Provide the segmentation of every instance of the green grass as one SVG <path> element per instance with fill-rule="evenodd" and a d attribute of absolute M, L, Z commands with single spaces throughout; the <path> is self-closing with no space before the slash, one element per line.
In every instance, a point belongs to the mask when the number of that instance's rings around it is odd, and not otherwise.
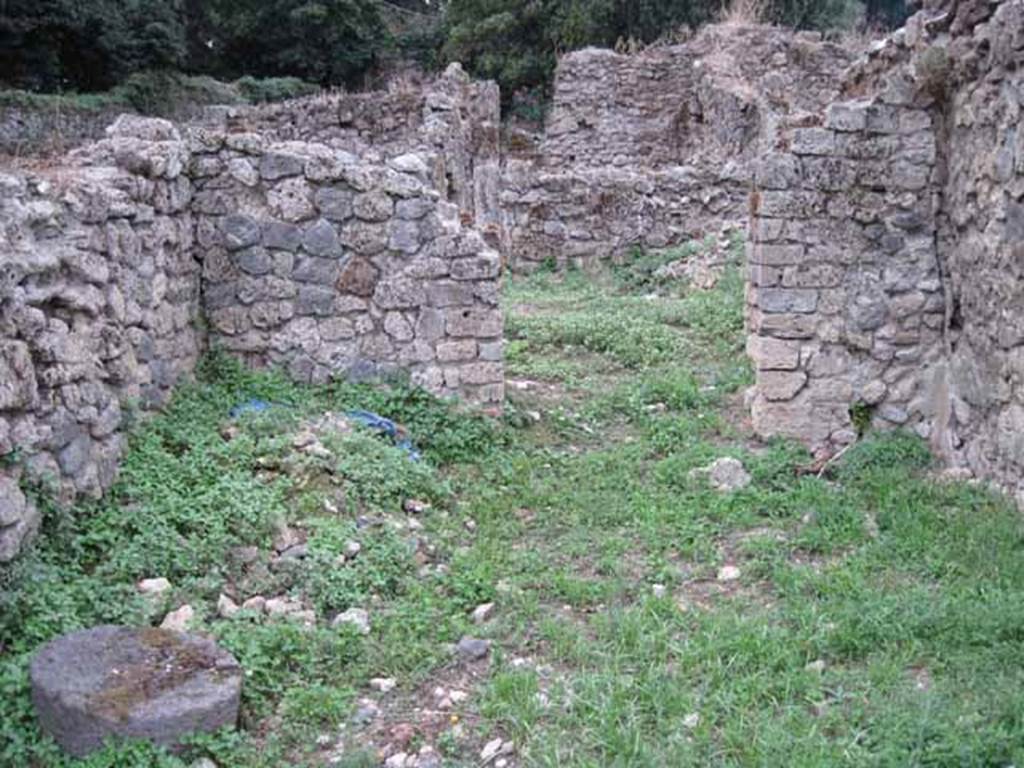
<path fill-rule="evenodd" d="M 460 712 L 465 726 L 423 732 L 453 766 L 474 765 L 482 743 L 498 734 L 516 741 L 517 765 L 543 766 L 1008 766 L 1024 762 L 1024 527 L 1008 501 L 978 486 L 936 483 L 926 448 L 912 435 L 870 433 L 823 478 L 798 472 L 810 459 L 799 446 L 753 441 L 739 422 L 741 391 L 752 380 L 742 352 L 742 285 L 735 266 L 707 293 L 662 286 L 655 298 L 639 298 L 630 264 L 608 274 L 541 274 L 510 280 L 506 290 L 511 341 L 510 376 L 534 382 L 516 389 L 504 423 L 480 419 L 405 387 L 297 387 L 272 374 L 250 374 L 215 356 L 164 414 L 138 427 L 118 485 L 107 498 L 66 517 L 52 511 L 40 545 L 6 574 L 0 613 L 0 764 L 22 766 L 153 766 L 176 768 L 203 754 L 226 766 L 323 765 L 316 738 L 344 726 L 349 765 L 377 765 L 346 722 L 372 676 L 396 676 L 401 696 L 412 697 L 452 672 L 446 645 L 470 630 L 495 641 L 491 667 Z M 32 649 L 58 632 L 99 621 L 157 623 L 162 614 L 135 595 L 133 583 L 156 574 L 174 582 L 173 603 L 191 602 L 207 630 L 237 654 L 247 671 L 242 731 L 202 737 L 183 759 L 138 746 L 115 747 L 86 761 L 63 760 L 35 726 L 27 696 L 25 667 Z M 359 406 L 403 420 L 425 454 L 421 465 L 373 436 L 357 433 L 327 440 L 337 460 L 295 457 L 291 439 L 307 417 Z M 217 619 L 214 604 L 225 585 L 302 598 L 323 617 L 314 630 L 250 617 Z M 301 521 L 309 534 L 309 557 L 287 573 L 243 574 L 227 553 L 242 543 L 268 550 L 276 525 Z M 721 455 L 742 459 L 754 480 L 748 488 L 723 496 L 691 472 Z M 401 522 L 400 502 L 410 495 L 432 503 L 421 532 L 394 525 L 358 527 L 359 515 Z M 232 440 L 221 437 L 231 404 L 253 396 L 287 405 L 241 421 Z M 373 628 L 369 637 L 330 628 L 326 618 L 355 604 L 370 606 Z M 362 544 L 359 558 L 340 570 L 333 559 L 350 538 Z M 467 615 L 482 602 L 496 602 L 495 618 L 480 628 Z M 725 585 L 714 577 L 725 563 L 739 567 L 741 578 Z M 424 573 L 412 550 L 426 543 L 433 553 Z"/>

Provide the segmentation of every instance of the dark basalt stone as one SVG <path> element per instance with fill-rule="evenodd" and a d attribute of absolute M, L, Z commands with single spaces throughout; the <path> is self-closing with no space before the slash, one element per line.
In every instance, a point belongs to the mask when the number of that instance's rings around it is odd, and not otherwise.
<path fill-rule="evenodd" d="M 237 722 L 243 673 L 235 657 L 209 640 L 195 635 L 154 628 L 134 628 L 106 625 L 73 632 L 52 640 L 37 651 L 30 665 L 32 699 L 42 728 L 68 753 L 79 758 L 102 747 L 105 740 L 147 740 L 174 750 L 188 734 L 214 731 Z"/>

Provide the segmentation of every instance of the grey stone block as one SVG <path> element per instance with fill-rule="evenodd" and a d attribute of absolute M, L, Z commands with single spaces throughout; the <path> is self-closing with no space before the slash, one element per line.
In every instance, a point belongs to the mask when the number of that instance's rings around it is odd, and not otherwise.
<path fill-rule="evenodd" d="M 140 629 L 107 625 L 69 633 L 47 643 L 33 657 L 30 667 L 32 699 L 41 726 L 67 753 L 80 758 L 102 747 L 105 739 L 140 739 L 174 749 L 189 734 L 212 731 L 237 723 L 243 673 L 233 656 L 206 638 L 155 628 Z"/>

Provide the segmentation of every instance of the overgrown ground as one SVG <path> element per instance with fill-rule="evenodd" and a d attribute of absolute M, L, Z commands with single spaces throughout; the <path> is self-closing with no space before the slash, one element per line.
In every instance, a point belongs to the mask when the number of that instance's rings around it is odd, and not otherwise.
<path fill-rule="evenodd" d="M 299 388 L 270 375 L 253 376 L 213 358 L 198 385 L 182 390 L 168 412 L 138 429 L 118 487 L 107 500 L 70 517 L 53 514 L 41 545 L 8 574 L 0 608 L 0 764 L 15 766 L 180 766 L 206 755 L 222 766 L 379 765 L 379 749 L 412 752 L 433 745 L 448 766 L 479 766 L 481 748 L 494 737 L 515 743 L 508 766 L 1007 766 L 1024 762 L 1024 534 L 1018 514 L 1003 500 L 975 486 L 937 482 L 924 447 L 907 436 L 869 436 L 820 478 L 801 449 L 751 442 L 742 421 L 741 393 L 750 377 L 742 350 L 741 281 L 735 266 L 708 292 L 653 278 L 660 256 L 648 256 L 606 275 L 540 274 L 508 285 L 510 407 L 503 423 L 491 423 L 402 388 Z M 158 623 L 166 611 L 187 602 L 197 609 L 196 625 L 234 651 L 247 671 L 242 732 L 201 738 L 181 759 L 141 747 L 112 749 L 83 763 L 64 761 L 34 726 L 25 679 L 28 653 L 57 632 L 99 622 Z M 404 420 L 425 454 L 419 464 L 369 434 L 320 435 L 327 453 L 302 453 L 294 439 L 312 416 L 365 407 Z M 245 612 L 223 620 L 214 609 L 219 595 L 291 595 L 318 613 L 315 628 Z M 724 455 L 741 458 L 754 480 L 735 493 L 715 492 L 695 470 Z M 288 568 L 265 566 L 284 524 L 308 537 L 308 555 Z M 449 646 L 467 633 L 493 641 L 487 661 L 461 662 Z M 370 611 L 371 634 L 330 627 L 330 617 L 351 606 Z M 175 587 L 159 606 L 136 594 L 137 579 L 165 575 Z M 265 414 L 228 419 L 230 406 L 253 395 L 280 404 Z M 475 625 L 469 613 L 487 601 L 496 604 L 491 619 Z M 410 516 L 401 507 L 409 497 L 431 502 L 431 510 Z M 395 677 L 398 689 L 382 694 L 368 684 L 374 677 Z M 349 540 L 361 543 L 360 554 L 341 565 L 336 559 Z M 236 556 L 244 544 L 260 548 L 256 562 Z"/>

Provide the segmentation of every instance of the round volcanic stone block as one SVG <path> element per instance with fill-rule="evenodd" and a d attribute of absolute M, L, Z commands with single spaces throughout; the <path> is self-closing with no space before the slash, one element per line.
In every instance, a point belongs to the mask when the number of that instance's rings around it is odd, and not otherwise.
<path fill-rule="evenodd" d="M 70 754 L 79 758 L 101 747 L 105 739 L 145 740 L 174 749 L 184 735 L 236 725 L 243 674 L 235 658 L 212 641 L 195 635 L 154 628 L 133 628 L 104 625 L 71 633 L 55 638 L 37 651 L 30 665 L 32 698 L 41 726 Z"/>

